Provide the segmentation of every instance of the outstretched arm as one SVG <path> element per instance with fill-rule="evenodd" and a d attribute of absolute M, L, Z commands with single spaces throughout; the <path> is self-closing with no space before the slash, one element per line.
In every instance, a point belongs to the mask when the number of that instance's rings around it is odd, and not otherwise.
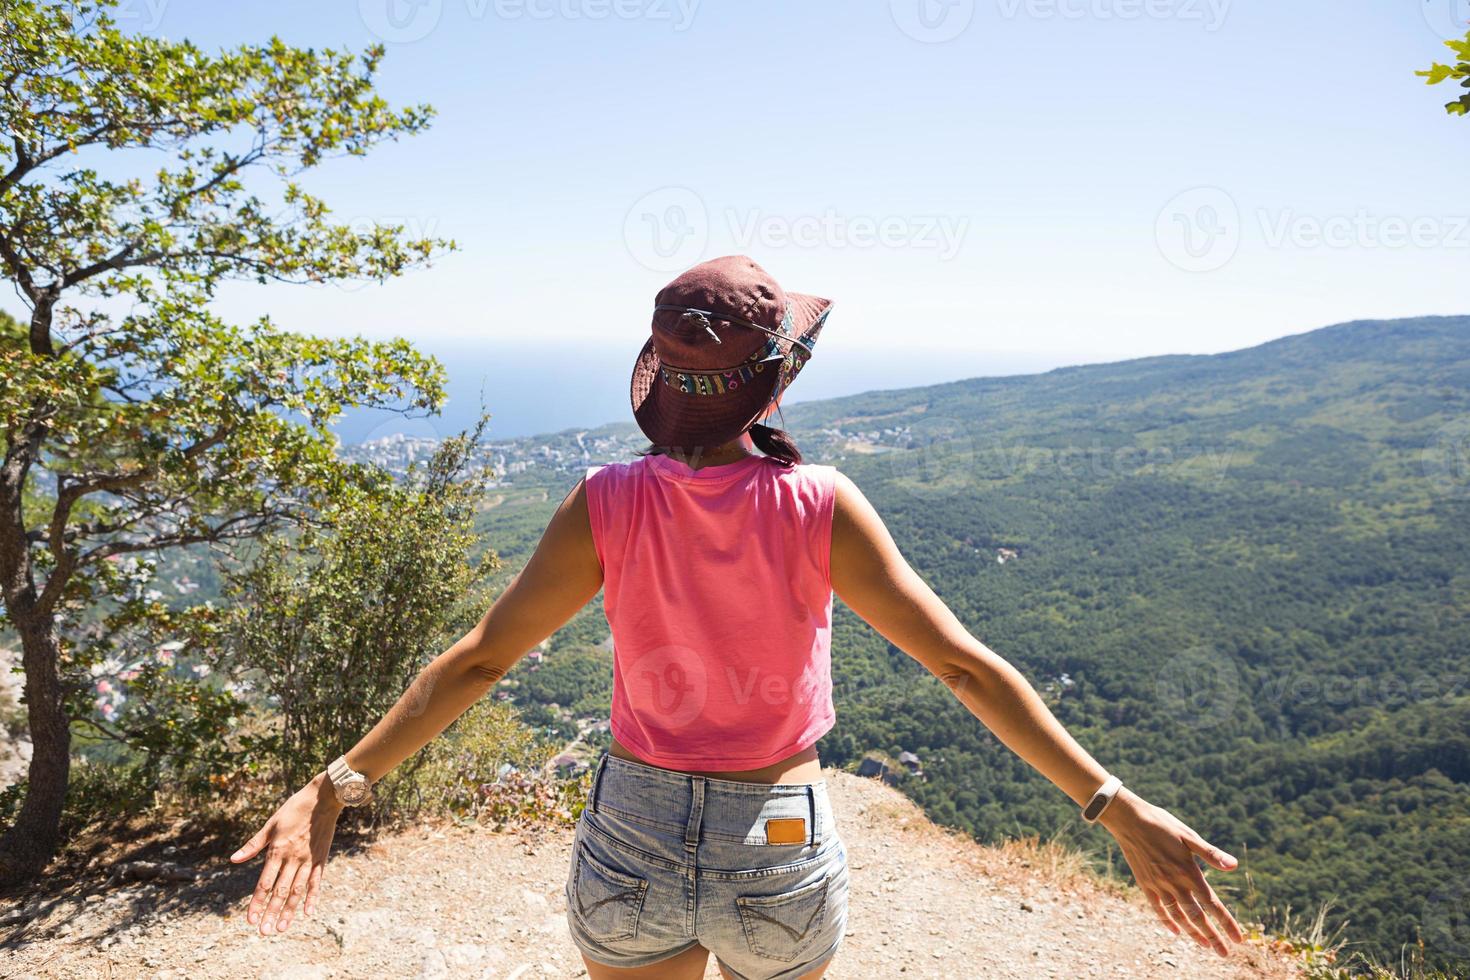
<path fill-rule="evenodd" d="M 597 594 L 602 584 L 601 566 L 592 539 L 583 481 L 579 481 L 559 506 L 531 559 L 473 629 L 424 668 L 380 722 L 345 754 L 349 765 L 375 782 L 429 742 L 485 694 L 526 653 L 560 627 Z M 266 850 L 267 858 L 246 918 L 264 934 L 285 930 L 303 897 L 307 914 L 312 912 L 340 806 L 324 770 L 282 806 L 266 825 L 230 859 L 239 864 Z"/>
<path fill-rule="evenodd" d="M 375 782 L 428 743 L 492 688 L 524 655 L 562 626 L 596 595 L 602 584 L 602 572 L 592 540 L 583 481 L 579 481 L 557 509 L 530 560 L 473 629 L 423 669 L 387 715 L 346 754 L 349 765 Z"/>
<path fill-rule="evenodd" d="M 969 633 L 950 610 L 904 559 L 878 514 L 852 481 L 839 472 L 830 561 L 833 590 L 861 618 L 945 683 L 957 698 L 1002 741 L 1082 807 L 1102 785 L 1109 773 L 1067 732 L 1020 672 Z M 1176 934 L 1183 930 L 1199 943 L 1227 956 L 1227 942 L 1241 942 L 1242 930 L 1205 879 L 1193 856 L 1197 855 L 1221 871 L 1236 868 L 1236 859 L 1208 843 L 1175 817 L 1124 788 L 1099 821 L 1117 838 L 1140 886 L 1162 923 Z"/>

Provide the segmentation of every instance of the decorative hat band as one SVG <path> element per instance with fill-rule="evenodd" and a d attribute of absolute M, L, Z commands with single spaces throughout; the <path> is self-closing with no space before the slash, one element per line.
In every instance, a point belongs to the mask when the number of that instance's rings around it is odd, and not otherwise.
<path fill-rule="evenodd" d="M 790 341 L 806 349 L 808 358 L 812 352 L 812 346 L 804 334 L 802 338 L 791 337 L 792 317 L 789 305 L 784 313 L 780 331 L 774 331 L 758 324 L 722 313 L 673 305 L 656 305 L 655 311 L 676 311 L 682 313 L 680 318 L 706 330 L 717 343 L 724 343 L 721 337 L 713 330 L 712 320 L 723 320 L 737 325 L 749 327 L 765 333 L 772 337 Z"/>
<path fill-rule="evenodd" d="M 822 323 L 820 319 L 812 329 L 793 341 L 795 345 L 783 357 L 773 336 L 740 365 L 714 372 L 698 372 L 661 364 L 658 369 L 662 380 L 672 387 L 687 394 L 704 395 L 720 395 L 737 389 L 763 372 L 771 361 L 780 359 L 779 369 L 784 373 L 778 383 L 781 389 L 789 384 L 811 356 L 816 334 Z"/>

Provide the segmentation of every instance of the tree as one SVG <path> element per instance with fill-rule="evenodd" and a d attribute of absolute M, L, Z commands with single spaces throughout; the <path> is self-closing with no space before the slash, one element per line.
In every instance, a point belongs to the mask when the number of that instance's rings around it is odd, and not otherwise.
<path fill-rule="evenodd" d="M 210 54 L 186 42 L 124 35 L 107 14 L 115 0 L 63 6 L 31 0 L 0 0 L 0 113 L 7 138 L 0 146 L 0 262 L 30 315 L 22 330 L 0 331 L 0 598 L 22 646 L 26 705 L 33 750 L 24 804 L 0 843 L 0 883 L 38 874 L 55 851 L 69 770 L 69 729 L 59 677 L 68 653 L 62 626 L 106 597 L 110 558 L 183 546 L 228 543 L 312 520 L 326 502 L 377 491 L 366 469 L 339 460 L 329 425 L 348 406 L 368 406 L 406 412 L 437 410 L 443 396 L 443 369 L 402 340 L 320 339 L 283 331 L 267 318 L 243 327 L 226 324 L 208 309 L 218 284 L 230 280 L 301 283 L 388 277 L 428 261 L 453 242 L 408 239 L 400 227 L 349 228 L 332 222 L 329 209 L 296 181 L 329 156 L 362 155 L 380 142 L 422 130 L 432 113 L 423 106 L 392 110 L 373 89 L 382 47 L 358 54 L 290 48 L 279 40 Z"/>
<path fill-rule="evenodd" d="M 1446 110 L 1453 115 L 1470 115 L 1470 32 L 1464 41 L 1451 40 L 1444 43 L 1458 56 L 1458 63 L 1454 65 L 1447 65 L 1435 62 L 1429 70 L 1416 71 L 1416 75 L 1426 78 L 1429 85 L 1436 85 L 1449 79 L 1458 79 L 1461 87 L 1467 89 L 1465 94 L 1445 105 Z"/>

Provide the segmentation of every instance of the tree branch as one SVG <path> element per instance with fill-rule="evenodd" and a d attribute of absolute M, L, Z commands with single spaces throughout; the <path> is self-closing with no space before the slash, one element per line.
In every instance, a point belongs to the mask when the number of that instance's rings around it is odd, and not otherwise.
<path fill-rule="evenodd" d="M 13 135 L 12 139 L 15 155 L 15 165 L 0 180 L 0 194 L 4 194 L 22 178 L 36 166 L 26 151 L 25 145 L 18 135 Z"/>
<path fill-rule="evenodd" d="M 60 288 L 68 288 L 87 280 L 103 272 L 142 265 L 149 265 L 167 255 L 161 251 L 146 253 L 133 262 L 123 261 L 141 245 L 141 240 L 135 240 L 122 247 L 112 255 L 88 266 L 73 270 L 62 277 L 60 281 Z"/>
<path fill-rule="evenodd" d="M 237 515 L 201 532 L 165 534 L 150 538 L 132 541 L 117 541 L 98 546 L 82 554 L 77 562 L 78 568 L 118 555 L 205 543 L 211 543 L 255 537 L 281 523 L 292 520 L 298 516 L 289 509 L 271 509 L 262 512 Z"/>
<path fill-rule="evenodd" d="M 93 717 L 88 716 L 75 719 L 81 723 L 87 725 L 99 732 L 105 737 L 131 747 L 133 742 L 126 736 L 107 727 Z"/>
<path fill-rule="evenodd" d="M 60 506 L 62 493 L 72 491 L 72 498 L 68 506 L 82 497 L 97 492 L 114 492 L 136 486 L 156 475 L 156 465 L 125 473 L 90 473 L 75 477 L 64 477 L 64 489 L 58 489 L 58 513 Z M 233 425 L 225 425 L 216 429 L 208 436 L 192 444 L 181 452 L 184 461 L 192 461 L 209 450 L 221 444 L 238 429 Z M 52 523 L 55 527 L 55 512 Z"/>
<path fill-rule="evenodd" d="M 31 273 L 15 250 L 9 237 L 5 234 L 0 234 L 0 259 L 3 259 L 12 276 L 23 291 L 26 297 L 33 305 L 39 302 L 41 298 L 41 291 L 35 286 Z"/>
<path fill-rule="evenodd" d="M 66 546 L 80 536 L 75 533 L 68 535 L 67 522 L 76 503 L 89 494 L 101 492 L 117 492 L 144 484 L 156 475 L 157 468 L 155 464 L 126 474 L 110 473 L 95 473 L 76 479 L 60 477 L 46 540 L 55 562 L 38 602 L 38 607 L 47 613 L 54 607 L 72 574 L 79 568 L 113 554 L 198 542 L 170 540 L 168 536 L 155 540 L 161 543 L 137 547 L 124 547 L 127 543 L 115 542 L 92 549 L 80 555 Z M 236 430 L 234 426 L 222 426 L 207 437 L 196 442 L 183 451 L 184 460 L 191 461 L 223 442 Z M 108 553 L 105 549 L 116 545 L 118 550 Z M 198 540 L 212 540 L 207 536 Z"/>

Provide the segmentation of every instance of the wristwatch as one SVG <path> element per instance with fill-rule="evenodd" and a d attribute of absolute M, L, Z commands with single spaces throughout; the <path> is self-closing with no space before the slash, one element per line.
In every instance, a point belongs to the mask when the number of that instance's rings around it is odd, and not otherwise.
<path fill-rule="evenodd" d="M 371 790 L 369 781 L 365 775 L 350 768 L 343 754 L 335 760 L 327 767 L 327 772 L 339 802 L 346 807 L 356 807 L 364 804 L 371 799 Z"/>
<path fill-rule="evenodd" d="M 1117 776 L 1110 775 L 1082 810 L 1082 818 L 1089 823 L 1096 823 L 1115 798 L 1122 787 L 1121 781 Z"/>

